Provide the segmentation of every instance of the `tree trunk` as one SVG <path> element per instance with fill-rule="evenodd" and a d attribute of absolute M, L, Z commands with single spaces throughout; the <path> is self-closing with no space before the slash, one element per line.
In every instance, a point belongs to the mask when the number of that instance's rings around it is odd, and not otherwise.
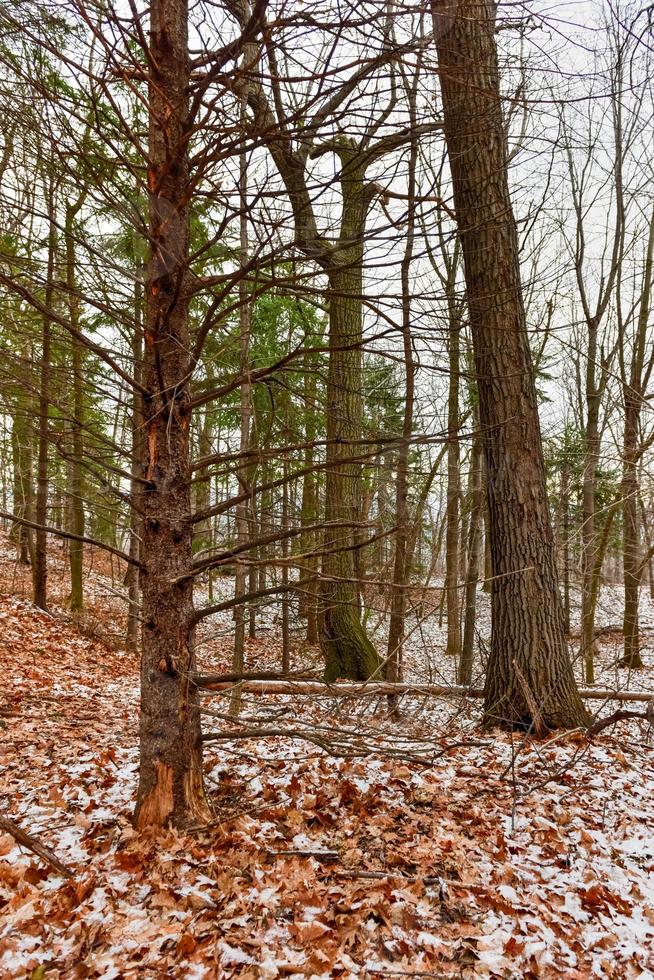
<path fill-rule="evenodd" d="M 138 562 L 140 558 L 142 525 L 140 517 L 142 488 L 137 481 L 143 470 L 144 450 L 142 431 L 142 400 L 140 392 L 135 388 L 131 396 L 131 427 L 132 433 L 131 456 L 129 555 Z M 137 650 L 140 621 L 140 574 L 138 565 L 131 564 L 127 570 L 128 606 L 126 641 L 128 649 Z M 142 346 L 143 292 L 141 278 L 143 271 L 142 264 L 136 260 L 135 265 L 136 275 L 134 293 L 135 328 L 132 338 L 132 367 L 134 379 L 140 384 L 142 380 L 142 365 L 143 353 Z"/>
<path fill-rule="evenodd" d="M 317 366 L 315 354 L 305 354 L 303 383 L 304 389 L 305 440 L 307 444 L 304 454 L 304 466 L 307 471 L 303 477 L 300 520 L 303 527 L 314 525 L 318 518 L 317 481 L 315 472 L 308 472 L 314 464 L 315 454 L 313 443 L 316 437 L 316 376 Z M 316 531 L 308 531 L 301 536 L 301 549 L 303 556 L 299 570 L 299 607 L 300 615 L 306 618 L 306 643 L 313 644 L 318 643 L 318 627 L 316 597 L 318 584 L 316 559 L 311 553 L 316 549 Z M 310 338 L 305 340 L 309 344 Z"/>
<path fill-rule="evenodd" d="M 416 167 L 418 151 L 417 141 L 414 137 L 411 143 L 407 179 L 408 187 L 406 244 L 401 269 L 402 305 L 402 333 L 405 382 L 405 402 L 401 442 L 398 453 L 395 494 L 395 522 L 396 526 L 392 592 L 385 676 L 388 681 L 395 682 L 402 679 L 402 661 L 407 592 L 410 579 L 409 550 L 410 540 L 408 492 L 410 443 L 413 432 L 415 382 L 415 367 L 412 336 L 411 279 L 415 234 Z M 411 124 L 415 126 L 417 73 L 410 91 Z M 389 708 L 392 715 L 398 715 L 398 701 L 392 695 L 389 699 Z"/>
<path fill-rule="evenodd" d="M 84 409 L 83 368 L 83 349 L 74 335 L 71 340 L 72 352 L 73 396 L 72 458 L 70 467 L 71 529 L 73 534 L 83 537 L 85 532 L 85 521 L 83 491 L 83 468 L 84 446 L 83 431 Z M 70 324 L 76 332 L 79 328 L 79 301 L 76 291 L 76 277 L 74 231 L 74 220 L 80 205 L 68 205 L 66 211 L 65 233 L 66 267 Z M 83 581 L 83 565 L 84 553 L 82 541 L 71 539 L 69 545 L 69 560 L 71 587 L 70 600 L 70 610 L 81 611 L 84 606 Z"/>
<path fill-rule="evenodd" d="M 642 668 L 643 662 L 640 654 L 639 631 L 639 596 L 641 575 L 640 540 L 640 531 L 638 509 L 638 486 L 637 465 L 638 443 L 638 423 L 640 394 L 625 384 L 624 388 L 625 414 L 623 441 L 623 471 L 622 486 L 623 508 L 623 559 L 624 581 L 624 616 L 623 620 L 624 650 L 623 665 L 635 668 Z"/>
<path fill-rule="evenodd" d="M 597 549 L 595 507 L 600 447 L 599 416 L 601 400 L 595 377 L 595 366 L 597 354 L 597 323 L 593 319 L 588 326 L 588 344 L 586 378 L 586 404 L 585 455 L 582 488 L 582 586 L 581 641 L 580 653 L 584 664 L 584 676 L 587 684 L 594 684 L 594 662 L 597 651 L 595 636 L 595 617 L 596 603 L 593 598 L 593 570 L 595 565 Z"/>
<path fill-rule="evenodd" d="M 625 600 L 623 625 L 624 641 L 624 665 L 635 669 L 643 668 L 639 639 L 639 601 L 640 585 L 643 573 L 640 542 L 638 465 L 641 454 L 639 443 L 641 413 L 643 404 L 645 356 L 648 336 L 651 300 L 652 274 L 654 270 L 654 210 L 650 222 L 639 314 L 632 352 L 628 384 L 623 383 L 623 394 L 625 414 L 623 437 L 623 476 L 622 485 L 623 507 L 623 563 Z M 654 354 L 650 353 L 645 377 L 649 378 L 654 360 Z"/>
<path fill-rule="evenodd" d="M 289 540 L 286 536 L 281 543 L 282 562 L 281 575 L 281 584 L 283 589 L 281 601 L 282 609 L 282 650 L 281 667 L 282 673 L 287 674 L 290 670 L 290 633 L 288 588 L 289 582 Z M 289 468 L 288 457 L 284 456 L 283 471 L 284 482 L 282 488 L 282 531 L 290 529 L 289 500 Z M 285 435 L 285 441 L 289 441 L 287 427 Z"/>
<path fill-rule="evenodd" d="M 13 418 L 11 443 L 12 449 L 13 493 L 13 506 L 15 517 L 30 521 L 34 521 L 33 508 L 33 434 L 30 407 L 31 400 L 25 392 L 18 390 Z M 12 526 L 11 537 L 16 543 L 20 562 L 29 566 L 33 562 L 34 544 L 32 530 L 17 521 Z"/>
<path fill-rule="evenodd" d="M 321 613 L 321 641 L 326 667 L 325 676 L 328 682 L 340 677 L 363 680 L 375 673 L 381 664 L 378 655 L 366 633 L 360 619 L 356 550 L 360 540 L 357 527 L 361 520 L 361 464 L 352 460 L 361 450 L 352 443 L 361 436 L 362 410 L 362 351 L 363 237 L 368 206 L 362 175 L 344 145 L 341 155 L 342 216 L 338 251 L 329 271 L 329 363 L 327 383 L 327 426 L 324 557 L 323 562 L 323 607 Z"/>
<path fill-rule="evenodd" d="M 355 527 L 361 517 L 361 465 L 351 460 L 360 450 L 347 442 L 360 437 L 362 408 L 362 373 L 360 348 L 361 336 L 361 278 L 358 267 L 333 270 L 330 276 L 329 333 L 330 354 L 327 387 L 327 448 L 326 455 L 325 528 L 321 622 L 321 641 L 326 665 L 325 680 L 332 681 L 340 677 L 363 681 L 379 668 L 379 658 L 360 621 L 354 552 L 356 545 Z"/>
<path fill-rule="evenodd" d="M 560 501 L 561 521 L 561 541 L 563 584 L 564 625 L 566 636 L 570 636 L 571 630 L 570 585 L 570 485 L 570 466 L 567 439 L 564 443 L 564 456 L 561 471 L 561 497 Z"/>
<path fill-rule="evenodd" d="M 590 719 L 578 694 L 565 640 L 562 606 L 558 590 L 554 543 L 549 513 L 536 394 L 520 280 L 517 232 L 508 188 L 507 153 L 501 109 L 495 35 L 495 6 L 488 0 L 457 0 L 432 5 L 438 57 L 445 133 L 462 248 L 479 397 L 480 422 L 483 430 L 493 571 L 491 648 L 485 692 L 485 724 L 525 728 L 541 732 L 548 728 L 585 726 Z"/>
<path fill-rule="evenodd" d="M 257 637 L 257 604 L 251 601 L 248 605 L 248 635 L 251 640 Z M 248 591 L 252 593 L 257 592 L 258 572 L 257 564 L 254 560 L 257 552 L 254 548 L 251 554 L 253 560 L 248 569 Z M 257 505 L 257 496 L 253 495 L 249 503 L 249 525 L 251 537 L 255 538 L 258 524 Z M 253 404 L 251 413 L 252 417 L 248 446 L 251 454 L 258 446 L 258 437 L 255 408 Z M 252 461 L 248 473 L 248 486 L 252 488 L 255 484 L 257 472 L 255 457 L 251 457 Z"/>
<path fill-rule="evenodd" d="M 446 525 L 446 561 L 445 588 L 447 615 L 447 630 L 446 655 L 459 657 L 461 645 L 459 595 L 458 589 L 459 579 L 460 495 L 460 458 L 458 438 L 459 420 L 460 330 L 461 325 L 460 316 L 452 293 L 453 284 L 448 291 L 449 319 L 449 331 L 448 335 L 449 355 L 448 434 Z"/>
<path fill-rule="evenodd" d="M 639 503 L 642 525 L 641 523 L 648 557 L 646 563 L 648 574 L 650 597 L 650 601 L 654 602 L 654 559 L 652 556 L 652 537 L 650 531 L 650 513 L 646 507 L 645 502 L 641 495 Z"/>
<path fill-rule="evenodd" d="M 189 572 L 192 561 L 191 482 L 189 459 L 190 408 L 189 373 L 189 203 L 188 96 L 190 81 L 188 42 L 188 0 L 153 0 L 150 10 L 149 161 L 150 218 L 149 235 L 151 250 L 146 289 L 145 351 L 143 360 L 144 418 L 147 441 L 147 489 L 143 496 L 143 607 L 139 781 L 135 826 L 190 825 L 210 817 L 203 781 L 199 706 L 187 675 L 196 668 L 193 641 L 193 586 Z"/>
<path fill-rule="evenodd" d="M 35 533 L 34 556 L 32 571 L 34 604 L 43 609 L 47 609 L 47 533 L 44 528 L 47 524 L 48 484 L 49 416 L 51 364 L 51 322 L 47 311 L 42 317 L 42 335 L 40 383 L 37 477 L 35 512 L 36 522 L 39 526 Z M 46 311 L 52 308 L 54 290 L 53 286 L 56 244 L 56 224 L 54 190 L 51 182 L 48 195 L 49 227 L 47 269 L 46 276 L 45 303 Z"/>
<path fill-rule="evenodd" d="M 250 463 L 246 456 L 249 445 L 252 408 L 251 397 L 250 360 L 251 307 L 248 287 L 245 276 L 241 275 L 239 282 L 239 325 L 240 337 L 239 370 L 241 379 L 240 394 L 240 431 L 239 448 L 240 456 L 237 467 L 239 493 L 249 491 Z M 249 257 L 248 226 L 248 187 L 247 156 L 244 148 L 239 158 L 240 246 L 240 262 L 242 271 L 246 268 Z M 245 604 L 241 603 L 235 607 L 234 617 L 235 623 L 232 669 L 236 673 L 243 673 L 245 652 L 246 614 Z M 250 500 L 246 499 L 237 504 L 236 511 L 237 546 L 245 546 L 250 538 L 249 518 L 251 509 Z M 236 561 L 234 590 L 235 598 L 243 598 L 247 593 L 249 578 L 249 569 L 243 562 L 242 554 Z M 240 709 L 240 686 L 236 684 L 230 703 L 230 714 L 237 715 Z M 241 95 L 241 118 L 244 122 L 247 106 L 247 86 Z M 246 67 L 249 62 L 248 51 L 244 57 Z"/>
<path fill-rule="evenodd" d="M 464 629 L 458 675 L 458 684 L 469 685 L 472 681 L 476 616 L 476 600 L 481 561 L 483 498 L 483 449 L 481 439 L 475 436 L 472 448 L 471 469 L 471 503 L 468 548 L 468 557 L 464 601 Z"/>

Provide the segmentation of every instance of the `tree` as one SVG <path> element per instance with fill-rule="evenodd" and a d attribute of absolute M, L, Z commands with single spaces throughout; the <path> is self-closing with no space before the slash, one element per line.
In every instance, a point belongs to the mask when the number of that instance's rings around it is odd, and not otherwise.
<path fill-rule="evenodd" d="M 190 392 L 189 387 L 189 205 L 191 186 L 189 174 L 189 92 L 191 68 L 188 46 L 188 0 L 153 0 L 150 8 L 148 109 L 149 113 L 148 167 L 150 256 L 145 287 L 145 346 L 143 360 L 143 411 L 147 446 L 143 472 L 148 485 L 142 496 L 143 520 L 143 573 L 140 750 L 139 783 L 135 821 L 138 828 L 153 824 L 198 822 L 209 817 L 203 782 L 199 709 L 187 676 L 195 667 L 193 633 L 192 538 L 189 451 Z"/>
<path fill-rule="evenodd" d="M 641 418 L 649 381 L 654 367 L 654 350 L 648 343 L 648 332 L 651 307 L 652 280 L 654 268 L 654 211 L 652 211 L 647 232 L 644 264 L 637 316 L 632 315 L 635 325 L 632 331 L 630 364 L 627 360 L 624 340 L 620 347 L 620 359 L 624 413 L 622 464 L 623 562 L 625 602 L 623 623 L 624 645 L 623 665 L 633 668 L 643 667 L 640 649 L 639 620 L 639 590 L 644 569 L 640 542 L 639 487 L 638 466 L 645 448 L 642 432 Z M 623 338 L 628 324 L 621 324 Z"/>
<path fill-rule="evenodd" d="M 358 88 L 401 51 L 410 51 L 414 45 L 389 45 L 378 58 L 363 59 L 356 71 L 310 112 L 297 135 L 289 124 L 297 113 L 284 105 L 278 50 L 285 51 L 283 42 L 266 46 L 271 92 L 270 99 L 260 76 L 248 82 L 248 103 L 251 109 L 253 135 L 266 143 L 286 191 L 293 216 L 294 243 L 299 253 L 314 261 L 326 276 L 329 313 L 325 514 L 322 569 L 321 638 L 328 680 L 344 677 L 363 680 L 379 670 L 380 660 L 360 621 L 357 553 L 360 548 L 361 501 L 360 448 L 362 413 L 363 276 L 366 225 L 373 200 L 382 192 L 378 183 L 368 178 L 368 171 L 386 155 L 396 152 L 409 140 L 409 132 L 400 130 L 378 138 L 379 123 L 374 115 L 365 123 L 361 137 L 350 136 L 334 121 L 344 110 Z M 335 179 L 341 195 L 340 219 L 334 236 L 320 231 L 308 173 L 308 163 L 328 156 L 336 163 Z M 242 30 L 247 20 L 247 5 L 242 2 L 230 4 Z M 414 137 L 435 131 L 433 123 L 413 127 Z M 383 109 L 382 122 L 392 112 L 396 100 L 392 93 L 389 106 Z M 334 132 L 322 137 L 322 129 L 331 126 Z"/>
<path fill-rule="evenodd" d="M 517 234 L 508 185 L 506 134 L 502 116 L 495 32 L 495 7 L 487 0 L 457 0 L 432 5 L 445 131 L 455 208 L 461 239 L 484 444 L 493 569 L 491 649 L 485 691 L 485 723 L 535 729 L 575 727 L 589 718 L 577 692 L 566 643 L 547 496 L 535 384 L 521 288 Z"/>
<path fill-rule="evenodd" d="M 47 530 L 49 434 L 52 326 L 49 310 L 52 305 L 54 289 L 53 285 L 57 244 L 55 184 L 54 177 L 51 172 L 46 178 L 47 187 L 45 193 L 47 205 L 48 236 L 46 277 L 42 318 L 38 443 L 36 492 L 35 507 L 36 530 L 32 571 L 34 604 L 43 609 L 47 609 Z"/>

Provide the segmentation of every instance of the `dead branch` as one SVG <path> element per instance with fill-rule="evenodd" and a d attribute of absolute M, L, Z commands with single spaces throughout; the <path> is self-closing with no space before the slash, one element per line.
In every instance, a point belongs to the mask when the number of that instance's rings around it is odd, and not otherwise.
<path fill-rule="evenodd" d="M 73 870 L 61 862 L 53 851 L 33 836 L 26 832 L 16 823 L 6 815 L 0 815 L 0 829 L 11 835 L 18 844 L 34 853 L 63 876 L 69 878 L 74 876 Z"/>
<path fill-rule="evenodd" d="M 258 680 L 242 680 L 242 693 L 257 695 L 308 695 L 328 697 L 379 697 L 391 694 L 414 696 L 454 697 L 479 699 L 484 697 L 484 689 L 421 683 L 389 683 L 380 681 L 360 682 L 342 682 L 331 684 L 316 680 L 268 679 Z M 592 700 L 626 702 L 654 702 L 654 692 L 642 691 L 618 691 L 602 689 L 579 689 L 581 698 Z M 221 692 L 229 689 L 233 682 L 230 674 L 192 674 L 191 679 L 197 688 L 209 692 Z M 234 679 L 238 680 L 248 675 L 239 675 Z"/>
<path fill-rule="evenodd" d="M 587 729 L 586 736 L 590 738 L 607 728 L 622 720 L 633 719 L 642 719 L 647 720 L 654 728 L 654 701 L 650 701 L 646 710 L 641 712 L 619 709 L 604 719 L 599 719 Z"/>

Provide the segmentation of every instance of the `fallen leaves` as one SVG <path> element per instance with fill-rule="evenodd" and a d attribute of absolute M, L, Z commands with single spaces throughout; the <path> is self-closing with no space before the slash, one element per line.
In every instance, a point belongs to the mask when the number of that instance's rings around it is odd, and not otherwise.
<path fill-rule="evenodd" d="M 374 977 L 405 973 L 465 977 L 646 977 L 654 957 L 654 827 L 650 801 L 654 762 L 646 745 L 634 751 L 612 737 L 590 746 L 572 737 L 547 747 L 520 741 L 518 754 L 510 738 L 499 733 L 492 744 L 455 747 L 427 769 L 381 756 L 356 760 L 328 758 L 313 747 L 278 739 L 211 748 L 206 760 L 216 824 L 186 836 L 171 831 L 136 834 L 130 824 L 136 780 L 138 676 L 134 659 L 80 633 L 73 622 L 37 612 L 25 600 L 0 596 L 4 675 L 5 730 L 0 748 L 0 771 L 12 813 L 76 870 L 69 883 L 19 849 L 8 835 L 0 836 L 0 980 L 18 977 L 172 977 L 274 980 L 278 977 Z M 295 708 L 306 721 L 330 725 L 334 706 L 313 702 Z M 402 721 L 406 738 L 433 724 L 426 715 Z M 275 649 L 261 639 L 257 656 Z"/>

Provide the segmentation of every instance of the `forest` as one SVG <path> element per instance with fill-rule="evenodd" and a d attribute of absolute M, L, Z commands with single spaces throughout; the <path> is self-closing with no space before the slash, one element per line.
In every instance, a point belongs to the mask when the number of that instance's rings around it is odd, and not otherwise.
<path fill-rule="evenodd" d="M 0 978 L 363 979 L 394 977 L 654 978 L 654 340 L 654 8 L 644 0 L 430 0 L 0 0 Z"/>

